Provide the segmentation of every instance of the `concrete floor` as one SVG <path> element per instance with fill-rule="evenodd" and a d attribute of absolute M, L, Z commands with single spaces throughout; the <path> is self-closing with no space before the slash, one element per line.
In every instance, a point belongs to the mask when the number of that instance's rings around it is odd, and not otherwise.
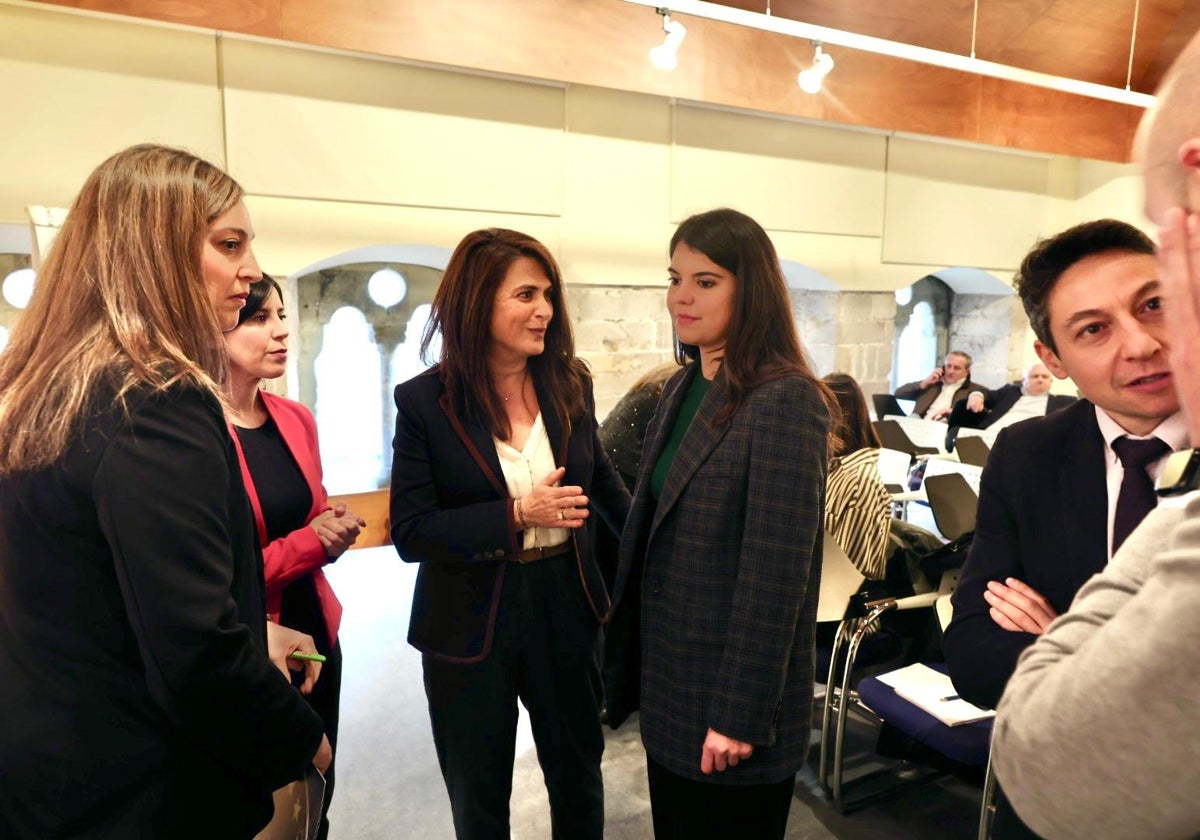
<path fill-rule="evenodd" d="M 329 577 L 345 608 L 341 636 L 345 660 L 338 765 L 338 784 L 331 812 L 332 840 L 394 840 L 398 838 L 449 840 L 455 836 L 431 738 L 421 676 L 420 656 L 405 640 L 416 567 L 402 562 L 390 547 L 351 551 L 329 570 Z M 974 837 L 980 791 L 953 779 L 918 785 L 847 816 L 838 815 L 827 802 L 810 770 L 798 775 L 787 838 L 876 838 L 930 840 Z M 608 736 L 604 765 L 607 813 L 606 836 L 618 840 L 641 840 L 652 836 L 644 760 L 635 720 Z M 523 716 L 519 731 L 512 803 L 512 837 L 521 840 L 550 837 L 548 805 L 528 726 Z M 863 733 L 857 749 L 870 753 L 871 733 Z"/>

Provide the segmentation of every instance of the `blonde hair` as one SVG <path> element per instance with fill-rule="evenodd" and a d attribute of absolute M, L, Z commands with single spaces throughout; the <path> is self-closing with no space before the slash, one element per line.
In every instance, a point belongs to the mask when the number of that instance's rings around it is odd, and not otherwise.
<path fill-rule="evenodd" d="M 38 276 L 35 291 L 0 358 L 0 474 L 49 466 L 64 454 L 100 387 L 107 386 L 122 406 L 130 389 L 143 386 L 159 392 L 187 380 L 221 398 L 217 384 L 227 378 L 227 363 L 218 320 L 202 279 L 201 252 L 210 224 L 241 201 L 243 189 L 221 169 L 185 151 L 154 145 L 137 145 L 113 155 L 93 171 L 78 194 Z"/>

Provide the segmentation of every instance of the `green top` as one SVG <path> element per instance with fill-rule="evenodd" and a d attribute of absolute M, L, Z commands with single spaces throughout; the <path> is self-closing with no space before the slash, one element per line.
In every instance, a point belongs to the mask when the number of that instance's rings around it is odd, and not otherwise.
<path fill-rule="evenodd" d="M 698 369 L 681 405 L 668 438 L 656 463 L 652 472 L 650 489 L 655 502 L 659 500 L 671 465 L 675 458 L 679 447 L 696 414 L 701 402 L 710 389 L 711 383 Z"/>

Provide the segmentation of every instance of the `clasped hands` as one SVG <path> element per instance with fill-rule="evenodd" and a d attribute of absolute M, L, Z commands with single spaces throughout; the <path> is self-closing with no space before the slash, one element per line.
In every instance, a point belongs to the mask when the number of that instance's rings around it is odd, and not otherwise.
<path fill-rule="evenodd" d="M 331 559 L 336 559 L 354 544 L 362 528 L 366 526 L 365 520 L 347 509 L 345 504 L 340 502 L 332 508 L 317 515 L 309 524 L 318 536 L 327 556 Z"/>
<path fill-rule="evenodd" d="M 566 528 L 578 528 L 584 525 L 589 515 L 587 508 L 588 500 L 580 486 L 555 486 L 565 476 L 565 468 L 559 467 L 549 473 L 533 487 L 531 492 L 517 500 L 515 510 L 519 527 Z"/>

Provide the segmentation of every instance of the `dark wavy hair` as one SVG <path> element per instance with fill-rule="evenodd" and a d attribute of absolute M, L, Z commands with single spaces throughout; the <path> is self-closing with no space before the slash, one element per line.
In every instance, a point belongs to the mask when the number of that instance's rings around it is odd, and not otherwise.
<path fill-rule="evenodd" d="M 713 421 L 720 426 L 729 422 L 752 390 L 763 383 L 794 375 L 807 379 L 816 388 L 830 413 L 832 429 L 836 426 L 838 407 L 832 393 L 815 375 L 803 349 L 796 329 L 786 283 L 776 251 L 765 231 L 754 219 L 734 209 L 720 208 L 694 215 L 682 222 L 670 240 L 669 253 L 673 254 L 680 242 L 698 251 L 735 277 L 734 306 L 721 367 L 729 386 L 731 400 Z M 681 343 L 676 338 L 676 358 L 681 364 L 699 358 L 699 347 Z"/>
<path fill-rule="evenodd" d="M 1052 237 L 1039 241 L 1023 260 L 1014 278 L 1013 283 L 1036 337 L 1057 354 L 1055 341 L 1050 329 L 1048 299 L 1060 276 L 1078 262 L 1088 257 L 1108 252 L 1156 255 L 1154 243 L 1139 229 L 1125 222 L 1112 219 L 1102 219 L 1077 225 Z"/>
<path fill-rule="evenodd" d="M 251 283 L 247 300 L 238 315 L 237 326 L 239 326 L 262 309 L 273 290 L 283 302 L 283 293 L 279 284 L 270 276 L 264 273 L 261 280 Z"/>
<path fill-rule="evenodd" d="M 422 338 L 421 355 L 427 362 L 430 345 L 439 333 L 442 341 L 437 371 L 458 413 L 477 421 L 499 439 L 508 439 L 511 431 L 502 398 L 495 392 L 488 367 L 488 348 L 491 342 L 491 321 L 496 293 L 514 262 L 525 256 L 538 263 L 551 283 L 550 298 L 555 313 L 546 328 L 544 352 L 528 359 L 529 370 L 568 429 L 571 421 L 584 413 L 584 383 L 590 375 L 583 362 L 575 358 L 573 338 L 560 271 L 553 257 L 543 244 L 522 232 L 498 228 L 488 228 L 469 233 L 454 250 L 432 302 L 431 314 Z"/>

